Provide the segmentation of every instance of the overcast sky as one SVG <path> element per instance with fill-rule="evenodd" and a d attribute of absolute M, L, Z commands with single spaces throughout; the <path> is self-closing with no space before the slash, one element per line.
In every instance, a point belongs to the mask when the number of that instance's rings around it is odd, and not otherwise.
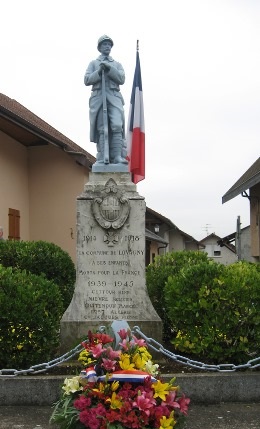
<path fill-rule="evenodd" d="M 222 196 L 259 157 L 260 131 L 260 0 L 152 0 L 148 1 L 134 0 L 127 2 L 116 0 L 91 2 L 87 0 L 0 0 L 0 48 L 1 56 L 0 79 L 0 92 L 15 99 L 90 153 L 96 155 L 96 145 L 89 142 L 88 100 L 90 95 L 90 87 L 84 86 L 83 77 L 89 62 L 98 56 L 97 39 L 105 33 L 113 39 L 114 46 L 110 54 L 124 66 L 127 82 L 120 88 L 125 101 L 125 113 L 127 122 L 136 55 L 136 40 L 139 39 L 141 69 L 142 73 L 146 138 L 146 178 L 136 186 L 149 207 L 167 217 L 179 228 L 199 240 L 213 232 L 222 237 L 235 231 L 237 216 L 241 218 L 242 228 L 249 224 L 249 201 L 239 195 L 222 206 Z"/>

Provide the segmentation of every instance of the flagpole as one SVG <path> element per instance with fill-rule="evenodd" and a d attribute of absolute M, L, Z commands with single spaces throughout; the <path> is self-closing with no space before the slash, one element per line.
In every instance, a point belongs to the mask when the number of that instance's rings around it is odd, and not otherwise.
<path fill-rule="evenodd" d="M 129 165 L 129 170 L 131 174 L 133 183 L 137 184 L 137 183 L 145 178 L 145 132 L 144 119 L 143 104 L 142 83 L 139 56 L 139 39 L 136 42 L 136 63 L 130 102 L 130 107 L 128 123 L 127 142 Z"/>

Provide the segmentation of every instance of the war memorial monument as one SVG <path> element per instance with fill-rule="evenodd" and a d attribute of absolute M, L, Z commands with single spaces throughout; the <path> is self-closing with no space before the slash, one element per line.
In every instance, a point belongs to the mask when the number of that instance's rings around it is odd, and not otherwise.
<path fill-rule="evenodd" d="M 126 320 L 130 327 L 138 326 L 148 336 L 160 341 L 162 337 L 162 322 L 152 305 L 147 292 L 145 276 L 145 215 L 146 207 L 144 197 L 139 195 L 133 182 L 126 157 L 123 100 L 119 88 L 124 82 L 125 76 L 123 67 L 109 55 L 113 44 L 112 38 L 103 35 L 98 41 L 98 49 L 101 55 L 89 64 L 84 79 L 85 84 L 92 86 L 90 101 L 90 140 L 98 145 L 96 160 L 82 194 L 77 197 L 77 273 L 75 289 L 72 300 L 61 321 L 61 349 L 66 351 L 87 336 L 88 330 L 94 330 L 103 325 L 109 325 L 115 320 Z"/>

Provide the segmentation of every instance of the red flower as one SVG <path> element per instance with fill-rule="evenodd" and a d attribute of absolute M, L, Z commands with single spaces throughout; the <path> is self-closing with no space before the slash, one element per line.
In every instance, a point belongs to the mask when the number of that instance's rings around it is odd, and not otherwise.
<path fill-rule="evenodd" d="M 86 397 L 83 395 L 82 394 L 79 398 L 74 401 L 74 407 L 79 410 L 82 411 L 86 408 L 90 406 L 91 402 L 91 399 Z"/>
<path fill-rule="evenodd" d="M 97 339 L 99 343 L 102 343 L 104 345 L 110 343 L 112 343 L 114 341 L 113 338 L 106 334 L 101 333 L 97 333 L 92 336 Z"/>

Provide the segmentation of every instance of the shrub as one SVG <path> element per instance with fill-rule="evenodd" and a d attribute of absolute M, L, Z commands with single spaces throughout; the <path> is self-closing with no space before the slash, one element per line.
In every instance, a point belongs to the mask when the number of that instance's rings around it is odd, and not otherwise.
<path fill-rule="evenodd" d="M 165 300 L 165 286 L 169 276 L 175 276 L 186 266 L 192 266 L 192 265 L 208 261 L 206 253 L 195 251 L 179 251 L 177 252 L 172 252 L 162 256 L 157 256 L 153 264 L 151 264 L 147 267 L 146 276 L 147 287 L 149 295 L 155 309 L 162 320 L 163 324 L 163 338 L 165 342 L 169 341 L 172 337 L 172 325 L 171 320 L 168 316 L 167 307 Z"/>
<path fill-rule="evenodd" d="M 68 307 L 73 295 L 76 275 L 76 272 L 74 264 L 69 254 L 56 245 L 55 244 L 43 241 L 7 241 L 1 242 L 0 248 L 0 264 L 6 267 L 10 266 L 22 270 L 26 270 L 34 274 L 39 275 L 44 274 L 48 280 L 52 280 L 59 286 L 64 310 Z"/>
<path fill-rule="evenodd" d="M 181 271 L 168 279 L 165 289 L 165 298 L 167 315 L 170 320 L 174 335 L 172 342 L 177 349 L 183 352 L 195 354 L 201 357 L 206 357 L 219 363 L 224 362 L 240 363 L 259 352 L 260 344 L 260 273 L 256 265 L 245 262 L 241 262 L 226 266 L 209 261 L 195 265 L 183 267 Z"/>
<path fill-rule="evenodd" d="M 9 267 L 5 268 L 0 264 L 0 306 L 1 310 L 0 317 L 0 368 L 18 368 L 27 369 L 29 366 L 46 361 L 53 357 L 59 345 L 59 324 L 63 309 L 60 290 L 54 282 L 50 281 L 43 277 Z"/>

